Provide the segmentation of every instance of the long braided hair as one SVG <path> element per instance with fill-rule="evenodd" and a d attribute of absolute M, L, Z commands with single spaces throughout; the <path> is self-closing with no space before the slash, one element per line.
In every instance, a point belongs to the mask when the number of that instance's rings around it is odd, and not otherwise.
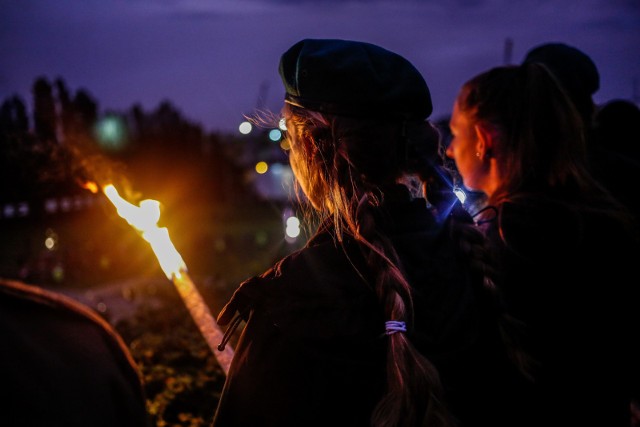
<path fill-rule="evenodd" d="M 366 119 L 327 115 L 286 104 L 284 111 L 291 150 L 290 161 L 304 198 L 310 202 L 321 217 L 333 217 L 337 240 L 342 242 L 346 235 L 355 240 L 360 247 L 370 270 L 374 289 L 387 319 L 402 321 L 410 328 L 413 320 L 412 290 L 403 272 L 401 263 L 390 240 L 376 223 L 376 211 L 384 199 L 386 191 L 403 182 L 427 199 L 437 216 L 443 216 L 452 193 L 448 173 L 443 167 L 444 157 L 438 132 L 429 121 L 402 122 L 398 120 Z M 414 426 L 451 426 L 455 424 L 445 405 L 438 373 L 430 361 L 417 351 L 405 334 L 396 333 L 388 336 L 387 372 L 387 392 L 377 404 L 371 419 L 373 425 L 383 427 Z M 482 258 L 482 235 L 470 222 L 463 221 L 457 229 L 462 251 L 470 256 Z M 486 271 L 484 262 L 476 263 L 478 270 Z"/>

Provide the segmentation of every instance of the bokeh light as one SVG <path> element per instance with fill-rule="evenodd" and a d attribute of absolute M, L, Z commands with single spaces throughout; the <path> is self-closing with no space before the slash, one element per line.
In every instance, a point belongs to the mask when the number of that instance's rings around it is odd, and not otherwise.
<path fill-rule="evenodd" d="M 255 169 L 258 174 L 263 174 L 267 172 L 269 168 L 268 164 L 262 160 L 255 165 Z"/>
<path fill-rule="evenodd" d="M 291 216 L 286 219 L 286 223 L 285 232 L 287 237 L 295 239 L 296 238 L 300 235 L 300 223 L 299 219 L 295 216 Z"/>
<path fill-rule="evenodd" d="M 252 126 L 250 122 L 246 121 L 245 121 L 240 124 L 238 129 L 240 133 L 246 135 L 250 133 L 251 132 L 253 127 Z"/>
<path fill-rule="evenodd" d="M 99 120 L 96 126 L 96 132 L 99 144 L 104 148 L 112 150 L 120 150 L 126 143 L 126 133 L 125 126 L 121 118 L 113 115 L 109 115 Z"/>
<path fill-rule="evenodd" d="M 279 141 L 282 137 L 282 132 L 278 129 L 271 129 L 269 133 L 269 139 L 274 142 L 275 142 Z"/>
<path fill-rule="evenodd" d="M 57 249 L 58 241 L 58 235 L 55 231 L 51 229 L 47 229 L 45 233 L 45 239 L 44 244 L 47 249 L 51 251 L 55 250 Z"/>

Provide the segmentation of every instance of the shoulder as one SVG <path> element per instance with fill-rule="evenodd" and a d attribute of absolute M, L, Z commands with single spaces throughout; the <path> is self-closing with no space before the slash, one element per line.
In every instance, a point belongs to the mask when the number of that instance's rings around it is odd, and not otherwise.
<path fill-rule="evenodd" d="M 28 350 L 27 346 L 32 346 L 33 353 L 30 357 L 34 359 L 49 357 L 45 351 L 57 351 L 60 355 L 76 353 L 82 362 L 95 363 L 93 368 L 86 367 L 95 373 L 105 366 L 112 366 L 131 383 L 137 388 L 141 382 L 138 369 L 125 343 L 118 333 L 110 324 L 91 309 L 70 297 L 35 286 L 16 281 L 0 280 L 0 328 L 4 331 L 5 344 L 7 339 L 16 339 L 11 351 L 2 352 L 6 356 Z M 79 371 L 83 366 L 75 366 Z M 95 359 L 89 361 L 89 356 Z"/>
<path fill-rule="evenodd" d="M 242 316 L 246 321 L 254 311 L 268 318 L 271 323 L 283 328 L 290 326 L 290 332 L 302 331 L 302 325 L 307 328 L 313 327 L 315 332 L 328 328 L 343 321 L 349 323 L 343 316 L 354 317 L 377 306 L 375 294 L 365 279 L 366 274 L 359 253 L 348 245 L 344 247 L 329 239 L 314 243 L 282 259 L 263 274 L 251 278 L 241 283 L 218 317 L 220 323 L 225 326 L 236 315 Z"/>
<path fill-rule="evenodd" d="M 507 248 L 521 254 L 540 257 L 544 252 L 549 258 L 573 254 L 584 254 L 590 250 L 600 254 L 605 248 L 616 249 L 613 246 L 633 244 L 633 234 L 621 217 L 615 213 L 613 207 L 592 205 L 586 202 L 545 199 L 541 198 L 514 203 L 505 203 L 500 207 L 498 217 L 492 225 L 491 237 L 493 241 L 500 240 Z"/>
<path fill-rule="evenodd" d="M 92 310 L 79 302 L 62 294 L 44 289 L 40 287 L 10 280 L 0 280 L 0 306 L 2 306 L 2 322 L 6 325 L 13 321 L 20 322 L 17 327 L 29 328 L 32 323 L 36 329 L 47 329 L 49 333 L 63 335 L 67 332 L 65 326 L 83 327 L 85 332 L 89 332 L 109 346 L 113 353 L 121 357 L 123 363 L 132 367 L 136 366 L 127 347 L 121 337 L 108 322 Z M 82 346 L 82 341 L 73 344 L 77 346 Z M 35 323 L 40 321 L 44 323 Z"/>
<path fill-rule="evenodd" d="M 315 238 L 305 247 L 283 258 L 258 277 L 241 284 L 241 288 L 245 287 L 257 296 L 280 298 L 290 296 L 304 298 L 316 298 L 329 297 L 334 293 L 350 292 L 361 287 L 353 281 L 362 282 L 365 275 L 362 256 L 355 242 L 346 237 L 342 243 L 334 240 L 327 236 L 321 238 Z"/>

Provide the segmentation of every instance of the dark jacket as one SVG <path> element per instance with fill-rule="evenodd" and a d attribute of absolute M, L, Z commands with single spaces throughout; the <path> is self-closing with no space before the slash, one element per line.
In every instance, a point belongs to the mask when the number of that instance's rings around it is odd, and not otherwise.
<path fill-rule="evenodd" d="M 2 371 L 0 386 L 0 425 L 18 427 L 150 427 L 142 384 L 136 365 L 122 339 L 108 323 L 89 308 L 65 296 L 33 286 L 14 281 L 0 280 L 0 364 Z"/>
<path fill-rule="evenodd" d="M 636 268 L 640 259 L 637 242 L 632 231 L 612 217 L 593 209 L 578 208 L 580 201 L 570 202 L 571 195 L 561 198 L 533 197 L 520 202 L 503 204 L 500 214 L 488 230 L 502 263 L 503 278 L 499 282 L 508 312 L 526 324 L 522 343 L 527 351 L 537 362 L 534 371 L 535 382 L 529 384 L 521 398 L 509 407 L 521 417 L 521 426 L 550 426 L 589 425 L 607 427 L 629 426 L 629 398 L 632 386 L 637 393 L 640 359 L 637 350 L 638 327 L 638 285 Z"/>
<path fill-rule="evenodd" d="M 285 258 L 262 275 L 243 282 L 219 316 L 220 325 L 228 324 L 236 312 L 247 321 L 239 341 L 213 423 L 214 427 L 267 426 L 368 426 L 373 409 L 385 391 L 387 338 L 384 333 L 384 317 L 358 246 L 348 237 L 341 246 L 335 239 L 335 229 L 326 221 L 303 249 Z M 422 199 L 411 201 L 385 204 L 382 210 L 386 225 L 414 291 L 415 305 L 415 326 L 406 333 L 415 346 L 436 365 L 447 393 L 446 399 L 455 415 L 465 420 L 478 419 L 463 425 L 482 425 L 491 405 L 486 381 L 495 374 L 494 366 L 502 361 L 492 309 L 488 308 L 480 287 L 481 279 L 469 271 L 468 262 L 458 251 L 459 242 L 452 240 L 449 220 L 444 226 L 436 222 Z"/>

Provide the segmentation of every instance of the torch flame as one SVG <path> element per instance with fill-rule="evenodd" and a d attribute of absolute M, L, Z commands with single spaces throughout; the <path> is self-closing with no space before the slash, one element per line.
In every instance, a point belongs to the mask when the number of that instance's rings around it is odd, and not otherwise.
<path fill-rule="evenodd" d="M 167 228 L 157 226 L 160 216 L 160 202 L 153 200 L 143 200 L 137 207 L 120 196 L 114 185 L 109 184 L 102 187 L 104 193 L 116 208 L 118 215 L 127 221 L 131 226 L 139 231 L 144 239 L 150 244 L 167 278 L 173 282 L 201 333 L 221 366 L 225 374 L 228 374 L 234 351 L 230 346 L 219 348 L 218 343 L 222 342 L 224 337 L 204 300 L 189 276 L 186 265 L 170 239 Z M 98 188 L 97 184 L 89 182 L 82 186 L 90 190 Z"/>
<path fill-rule="evenodd" d="M 118 215 L 125 219 L 129 224 L 140 232 L 142 236 L 151 246 L 167 278 L 171 280 L 174 276 L 178 279 L 187 269 L 186 264 L 170 239 L 167 227 L 158 227 L 157 223 L 160 217 L 160 203 L 155 200 L 143 200 L 137 207 L 120 196 L 117 190 L 111 183 L 103 187 L 103 192 L 116 208 Z"/>

